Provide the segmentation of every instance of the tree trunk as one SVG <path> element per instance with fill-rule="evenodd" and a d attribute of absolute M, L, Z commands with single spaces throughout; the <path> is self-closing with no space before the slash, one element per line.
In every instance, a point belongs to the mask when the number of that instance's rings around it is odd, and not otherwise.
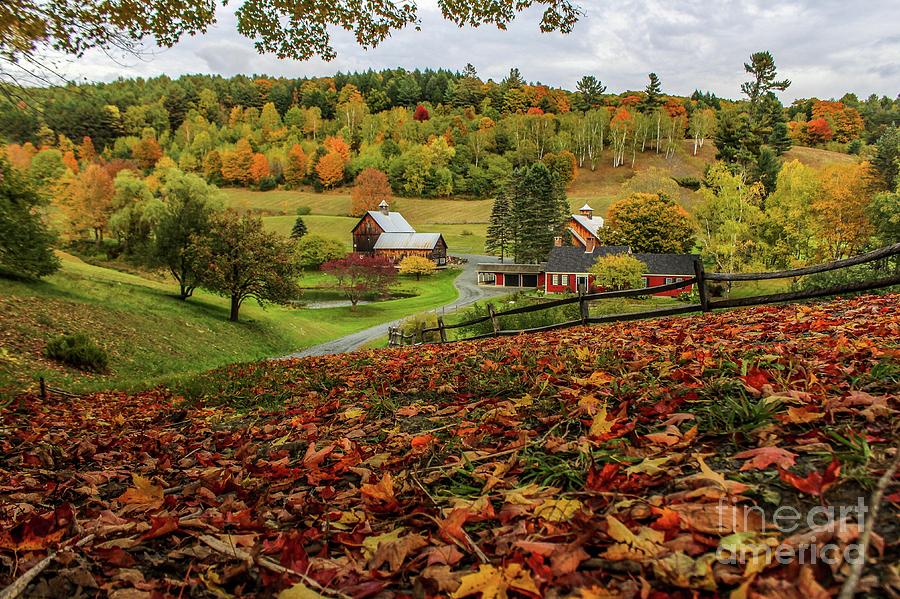
<path fill-rule="evenodd" d="M 238 322 L 239 318 L 239 311 L 241 303 L 239 296 L 235 295 L 231 295 L 231 302 L 230 315 L 229 320 L 233 322 Z"/>

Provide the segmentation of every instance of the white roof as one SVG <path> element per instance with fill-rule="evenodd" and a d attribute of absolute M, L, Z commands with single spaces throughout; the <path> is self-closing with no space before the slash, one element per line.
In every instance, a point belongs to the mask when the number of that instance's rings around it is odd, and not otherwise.
<path fill-rule="evenodd" d="M 438 233 L 401 233 L 394 232 L 381 234 L 375 244 L 373 249 L 389 249 L 393 250 L 398 249 L 434 249 L 442 235 Z"/>
<path fill-rule="evenodd" d="M 390 212 L 386 215 L 379 211 L 368 211 L 368 213 L 384 231 L 386 233 L 415 233 L 415 229 L 410 225 L 400 213 L 396 212 Z"/>
<path fill-rule="evenodd" d="M 591 218 L 579 214 L 577 215 L 572 215 L 573 219 L 580 224 L 595 236 L 599 236 L 599 231 L 604 225 L 604 219 L 598 215 Z"/>
<path fill-rule="evenodd" d="M 590 204 L 584 203 L 586 204 L 579 209 L 581 211 L 589 211 L 593 212 L 593 209 L 588 205 Z"/>

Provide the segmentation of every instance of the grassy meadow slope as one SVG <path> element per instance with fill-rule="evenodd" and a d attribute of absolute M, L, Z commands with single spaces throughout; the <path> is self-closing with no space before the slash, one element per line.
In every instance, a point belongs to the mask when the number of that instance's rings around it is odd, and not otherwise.
<path fill-rule="evenodd" d="M 32 384 L 40 376 L 45 376 L 50 384 L 74 391 L 114 388 L 142 388 L 189 373 L 195 373 L 230 363 L 281 355 L 452 301 L 456 296 L 453 270 L 442 273 L 428 281 L 402 280 L 396 291 L 407 297 L 359 306 L 355 313 L 348 308 L 307 309 L 273 306 L 263 309 L 250 300 L 241 309 L 241 323 L 229 323 L 227 299 L 198 290 L 186 303 L 176 298 L 177 286 L 165 280 L 156 280 L 85 263 L 64 253 L 62 270 L 39 283 L 0 279 L 0 395 Z M 89 375 L 57 364 L 42 356 L 47 341 L 55 335 L 86 332 L 110 353 L 110 373 Z M 317 287 L 326 281 L 317 272 L 301 279 L 300 286 Z"/>
<path fill-rule="evenodd" d="M 226 205 L 243 210 L 252 210 L 261 214 L 268 228 L 287 234 L 291 231 L 297 208 L 306 207 L 311 211 L 304 218 L 310 233 L 339 241 L 349 249 L 351 245 L 350 231 L 358 219 L 348 217 L 351 202 L 348 188 L 318 194 L 310 190 L 278 190 L 263 192 L 234 188 L 222 189 Z M 604 215 L 611 204 L 626 195 L 622 186 L 636 174 L 651 168 L 661 169 L 676 178 L 691 177 L 702 180 L 706 166 L 715 160 L 716 149 L 710 141 L 696 155 L 692 156 L 692 143 L 686 140 L 681 151 L 669 159 L 654 152 L 638 153 L 632 170 L 629 155 L 624 167 L 612 168 L 608 150 L 593 171 L 586 165 L 578 169 L 576 177 L 567 190 L 570 207 L 575 211 L 587 201 L 599 215 Z M 401 212 L 419 232 L 442 232 L 452 253 L 483 253 L 487 225 L 490 215 L 492 201 L 455 198 L 418 198 L 394 197 L 392 209 Z M 784 157 L 784 161 L 795 160 L 818 168 L 836 162 L 852 162 L 855 157 L 822 149 L 794 147 Z M 679 188 L 678 201 L 691 212 L 697 200 L 696 194 L 691 189 Z"/>

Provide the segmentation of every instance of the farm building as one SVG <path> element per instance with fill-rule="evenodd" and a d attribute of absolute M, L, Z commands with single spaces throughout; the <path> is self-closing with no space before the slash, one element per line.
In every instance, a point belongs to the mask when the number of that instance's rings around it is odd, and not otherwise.
<path fill-rule="evenodd" d="M 440 233 L 418 233 L 405 219 L 400 213 L 390 211 L 387 203 L 383 200 L 377 211 L 368 211 L 352 230 L 354 252 L 387 256 L 397 262 L 410 255 L 416 255 L 430 258 L 439 266 L 445 265 L 447 258 L 447 245 Z"/>
<path fill-rule="evenodd" d="M 587 252 L 591 252 L 597 247 L 602 246 L 601 231 L 604 225 L 604 219 L 599 216 L 594 217 L 593 210 L 587 203 L 579 209 L 579 214 L 572 214 L 566 230 L 570 235 L 572 245 L 580 248 Z"/>
<path fill-rule="evenodd" d="M 551 250 L 547 262 L 540 264 L 477 264 L 477 283 L 481 285 L 542 289 L 548 293 L 599 292 L 605 290 L 588 271 L 600 257 L 632 252 L 628 246 L 597 246 L 590 253 L 579 247 L 561 246 L 561 239 L 557 239 L 558 245 Z M 694 276 L 694 263 L 698 256 L 687 254 L 637 254 L 631 254 L 647 266 L 647 271 L 643 277 L 644 287 L 650 287 L 679 282 Z M 677 296 L 692 290 L 691 284 L 675 290 L 655 294 L 661 296 Z"/>
<path fill-rule="evenodd" d="M 549 293 L 582 292 L 591 293 L 605 290 L 602 285 L 588 272 L 598 259 L 604 256 L 631 253 L 628 246 L 599 246 L 592 252 L 586 252 L 577 247 L 554 247 L 549 254 L 545 275 L 545 291 Z M 643 276 L 644 287 L 650 287 L 679 282 L 694 276 L 694 263 L 699 257 L 689 254 L 655 254 L 633 253 L 632 256 L 647 265 L 647 271 Z M 692 284 L 684 287 L 655 294 L 661 296 L 675 296 L 692 291 Z"/>

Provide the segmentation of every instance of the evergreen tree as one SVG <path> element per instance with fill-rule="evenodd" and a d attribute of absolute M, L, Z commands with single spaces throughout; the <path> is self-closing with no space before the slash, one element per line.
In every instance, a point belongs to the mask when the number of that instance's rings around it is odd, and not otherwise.
<path fill-rule="evenodd" d="M 872 164 L 878 173 L 884 188 L 890 190 L 895 189 L 900 183 L 897 178 L 900 171 L 900 127 L 887 127 L 876 143 L 876 153 L 872 160 Z"/>
<path fill-rule="evenodd" d="M 789 136 L 787 124 L 783 120 L 774 125 L 767 145 L 771 147 L 778 155 L 782 155 L 792 147 L 792 141 Z"/>
<path fill-rule="evenodd" d="M 545 259 L 553 244 L 554 237 L 562 233 L 568 207 L 563 186 L 559 178 L 541 161 L 515 171 L 508 185 L 508 192 L 510 196 L 510 218 L 512 225 L 511 249 L 516 262 L 537 263 Z"/>
<path fill-rule="evenodd" d="M 499 254 L 502 263 L 504 259 L 511 240 L 511 222 L 510 203 L 506 188 L 502 188 L 493 203 L 488 227 L 486 232 L 485 249 L 492 254 Z"/>
<path fill-rule="evenodd" d="M 297 216 L 290 235 L 293 239 L 297 240 L 300 239 L 307 234 L 308 230 L 300 214 L 297 215 Z"/>
<path fill-rule="evenodd" d="M 751 54 L 751 62 L 744 64 L 745 71 L 753 76 L 752 80 L 741 85 L 741 92 L 748 96 L 751 106 L 751 113 L 755 112 L 764 98 L 774 91 L 784 91 L 792 83 L 788 79 L 776 80 L 777 74 L 774 58 L 768 50 Z"/>
<path fill-rule="evenodd" d="M 648 76 L 649 81 L 644 91 L 646 96 L 641 103 L 641 108 L 642 112 L 648 113 L 652 112 L 662 105 L 662 97 L 661 82 L 659 78 L 656 74 L 651 72 Z"/>
<path fill-rule="evenodd" d="M 592 75 L 585 75 L 577 82 L 576 87 L 578 94 L 576 101 L 576 107 L 585 112 L 601 102 L 601 96 L 606 90 L 606 86 L 601 83 L 602 82 Z"/>
<path fill-rule="evenodd" d="M 502 80 L 501 85 L 505 90 L 523 87 L 526 83 L 518 68 L 511 68 L 507 77 Z"/>
<path fill-rule="evenodd" d="M 750 134 L 747 114 L 739 112 L 735 109 L 725 109 L 719 116 L 715 138 L 715 142 L 717 150 L 717 159 L 730 163 L 746 166 L 752 162 L 755 156 L 747 149 L 746 142 Z"/>
<path fill-rule="evenodd" d="M 762 183 L 767 196 L 775 190 L 778 175 L 782 165 L 777 153 L 771 148 L 767 146 L 762 146 L 756 159 L 753 171 L 753 179 Z"/>

